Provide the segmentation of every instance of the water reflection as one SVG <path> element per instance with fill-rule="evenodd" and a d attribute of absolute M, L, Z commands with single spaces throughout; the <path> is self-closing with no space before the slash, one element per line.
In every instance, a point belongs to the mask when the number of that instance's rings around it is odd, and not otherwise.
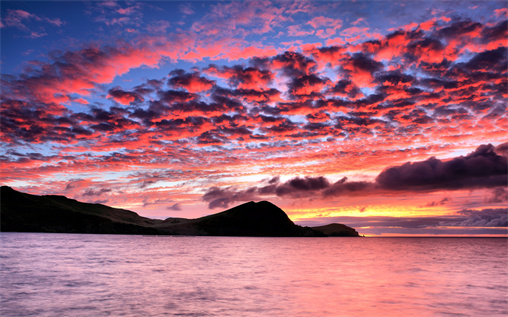
<path fill-rule="evenodd" d="M 195 316 L 375 316 L 442 315 L 451 314 L 496 316 L 508 313 L 508 295 L 507 239 L 401 238 L 251 238 L 219 237 L 163 237 L 2 233 L 0 250 L 2 290 L 1 316 L 33 315 L 42 316 L 64 315 L 69 316 L 142 315 L 159 316 L 186 315 Z"/>

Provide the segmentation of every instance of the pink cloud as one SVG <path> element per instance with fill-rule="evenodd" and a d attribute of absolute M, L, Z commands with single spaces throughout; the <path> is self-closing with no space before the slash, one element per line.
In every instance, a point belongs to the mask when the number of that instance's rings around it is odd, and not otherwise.
<path fill-rule="evenodd" d="M 508 17 L 508 8 L 500 8 L 502 9 L 498 9 L 494 10 L 496 16 L 498 17 L 505 16 L 503 17 Z"/>
<path fill-rule="evenodd" d="M 36 15 L 20 9 L 15 10 L 8 9 L 7 14 L 3 19 L 2 23 L 3 27 L 14 27 L 19 29 L 30 33 L 30 37 L 35 38 L 39 38 L 48 34 L 41 28 L 41 30 L 37 31 L 30 30 L 27 24 L 33 22 L 33 21 L 41 23 L 44 22 L 59 27 L 65 24 L 61 19 L 57 18 L 52 19 L 45 17 L 40 17 Z"/>
<path fill-rule="evenodd" d="M 191 15 L 195 13 L 195 12 L 192 7 L 190 3 L 186 3 L 179 6 L 180 11 L 185 15 Z"/>
<path fill-rule="evenodd" d="M 126 8 L 120 8 L 115 11 L 118 13 L 124 15 L 131 15 L 135 13 L 137 9 L 136 7 L 128 7 Z"/>
<path fill-rule="evenodd" d="M 311 20 L 307 23 L 311 25 L 315 29 L 323 27 L 330 28 L 340 28 L 342 25 L 342 20 L 338 19 L 334 19 L 326 17 L 320 16 L 321 17 L 316 17 Z"/>
<path fill-rule="evenodd" d="M 361 23 L 366 23 L 365 18 L 359 18 L 350 24 L 352 24 L 352 25 L 356 26 Z"/>
<path fill-rule="evenodd" d="M 104 2 L 99 2 L 99 5 L 107 7 L 115 7 L 117 6 L 117 2 L 115 1 L 102 1 Z"/>
<path fill-rule="evenodd" d="M 288 35 L 297 37 L 311 35 L 315 33 L 315 31 L 313 30 L 309 31 L 305 31 L 301 30 L 301 26 L 297 25 L 292 25 L 288 27 Z"/>
<path fill-rule="evenodd" d="M 147 27 L 147 30 L 152 33 L 165 33 L 170 26 L 171 25 L 170 22 L 163 20 L 159 20 L 161 21 L 157 21 L 151 24 Z"/>
<path fill-rule="evenodd" d="M 370 29 L 366 27 L 364 27 L 362 28 L 354 26 L 354 27 L 347 28 L 340 32 L 341 35 L 346 37 L 350 37 L 356 35 L 366 32 Z"/>
<path fill-rule="evenodd" d="M 251 58 L 255 56 L 261 57 L 266 56 L 272 56 L 277 54 L 277 50 L 271 46 L 265 47 L 247 46 L 249 47 L 236 47 L 232 48 L 227 52 L 223 54 L 223 57 L 230 60 L 247 59 Z"/>
<path fill-rule="evenodd" d="M 230 35 L 243 33 L 244 35 L 250 33 L 259 34 L 263 34 L 271 31 L 273 26 L 276 26 L 288 19 L 284 14 L 285 10 L 276 6 L 269 2 L 262 2 L 250 1 L 248 2 L 242 2 L 220 3 L 214 6 L 211 12 L 206 15 L 202 20 L 193 24 L 191 29 L 195 32 L 207 32 L 212 28 L 216 30 L 215 34 Z M 249 28 L 242 28 L 247 25 Z"/>
<path fill-rule="evenodd" d="M 73 101 L 85 105 L 89 104 L 89 103 L 86 99 L 82 98 L 76 98 L 78 99 L 74 99 Z"/>
<path fill-rule="evenodd" d="M 62 22 L 59 18 L 52 19 L 46 18 L 44 19 L 49 23 L 59 27 L 65 24 L 66 23 Z"/>
<path fill-rule="evenodd" d="M 392 32 L 395 31 L 396 31 L 401 29 L 406 31 L 410 31 L 418 27 L 419 25 L 418 23 L 412 22 L 412 23 L 405 25 L 393 28 L 387 29 Z M 432 23 L 431 26 L 433 25 Z"/>
<path fill-rule="evenodd" d="M 37 18 L 37 16 L 23 10 L 12 10 L 8 9 L 6 17 L 3 20 L 4 25 L 10 27 L 16 27 L 22 29 L 27 29 L 27 27 L 23 22 L 23 20 L 28 20 L 32 18 Z"/>
<path fill-rule="evenodd" d="M 317 36 L 321 38 L 327 38 L 331 36 L 335 35 L 336 31 L 342 27 L 342 20 L 338 19 L 334 19 L 321 16 L 320 17 L 316 17 L 314 18 L 310 21 L 307 23 L 310 24 L 314 29 L 323 28 L 316 31 L 316 36 Z"/>
<path fill-rule="evenodd" d="M 74 93 L 85 96 L 89 95 L 91 89 L 95 88 L 97 84 L 111 83 L 115 77 L 124 74 L 133 68 L 137 68 L 141 66 L 155 67 L 163 57 L 177 58 L 180 53 L 177 48 L 179 44 L 177 39 L 168 43 L 166 38 L 162 42 L 154 38 L 146 38 L 139 42 L 139 48 L 126 43 L 120 44 L 116 47 L 91 47 L 76 51 L 71 51 L 55 57 L 54 62 L 39 65 L 39 69 L 30 75 L 10 83 L 10 93 L 20 99 L 33 98 L 46 103 L 54 102 L 59 103 L 69 100 L 68 95 Z M 181 49 L 185 49 L 185 39 L 181 44 Z"/>
<path fill-rule="evenodd" d="M 335 38 L 326 40 L 326 42 L 325 42 L 327 46 L 339 45 L 343 45 L 347 43 L 346 42 L 342 37 L 337 37 Z"/>

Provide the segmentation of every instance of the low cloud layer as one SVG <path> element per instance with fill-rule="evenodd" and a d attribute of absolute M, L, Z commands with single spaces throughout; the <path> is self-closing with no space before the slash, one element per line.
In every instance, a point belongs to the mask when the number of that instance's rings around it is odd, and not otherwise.
<path fill-rule="evenodd" d="M 215 187 L 211 188 L 203 197 L 204 201 L 209 202 L 209 209 L 218 207 L 227 208 L 230 203 L 262 199 L 262 197 L 275 196 L 291 198 L 328 198 L 342 196 L 365 196 L 383 193 L 401 194 L 425 191 L 429 192 L 447 190 L 495 188 L 490 198 L 490 202 L 500 202 L 506 199 L 506 190 L 508 175 L 508 161 L 502 150 L 506 145 L 505 143 L 495 147 L 491 144 L 481 145 L 474 151 L 466 155 L 446 160 L 440 160 L 434 157 L 418 162 L 408 162 L 399 166 L 392 166 L 385 169 L 376 177 L 375 181 L 350 181 L 345 177 L 333 183 L 323 176 L 315 177 L 296 177 L 281 183 L 279 178 L 272 178 L 268 184 L 249 188 L 245 190 L 238 190 L 233 187 L 222 189 Z M 450 199 L 441 200 L 441 205 Z"/>
<path fill-rule="evenodd" d="M 430 234 L 441 235 L 462 235 L 483 234 L 506 235 L 508 232 L 508 208 L 498 208 L 496 209 L 483 209 L 473 210 L 467 209 L 460 211 L 454 215 L 441 216 L 399 217 L 381 216 L 359 217 L 344 216 L 338 217 L 309 219 L 298 222 L 300 225 L 311 226 L 325 225 L 331 222 L 335 222 L 342 223 L 355 228 L 362 234 L 373 234 L 375 235 L 383 233 L 396 234 L 426 235 Z"/>
<path fill-rule="evenodd" d="M 401 166 L 390 167 L 386 169 L 377 176 L 376 182 L 381 188 L 389 190 L 417 191 L 420 190 L 444 190 L 463 189 L 488 188 L 507 185 L 507 174 L 508 166 L 507 157 L 497 154 L 493 145 L 489 144 L 479 146 L 475 151 L 467 155 L 444 161 L 434 158 L 430 158 L 422 162 L 406 163 Z"/>
<path fill-rule="evenodd" d="M 457 221 L 446 222 L 442 222 L 441 225 L 449 226 L 470 227 L 508 227 L 508 208 L 501 208 L 497 209 L 487 209 L 477 210 L 465 209 L 460 211 L 459 214 L 465 216 Z"/>

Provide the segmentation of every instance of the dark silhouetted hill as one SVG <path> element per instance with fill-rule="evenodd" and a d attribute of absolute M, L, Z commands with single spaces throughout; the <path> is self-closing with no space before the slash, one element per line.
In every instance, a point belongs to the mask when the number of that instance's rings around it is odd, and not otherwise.
<path fill-rule="evenodd" d="M 159 220 L 142 217 L 131 211 L 109 207 L 101 204 L 84 203 L 61 196 L 50 195 L 40 196 L 22 193 L 3 185 L 0 192 L 0 231 L 34 232 L 89 233 L 128 234 L 200 235 L 225 236 L 258 236 L 281 237 L 315 237 L 332 235 L 337 236 L 359 236 L 355 230 L 344 225 L 335 224 L 328 226 L 312 228 L 299 226 L 293 223 L 282 209 L 267 201 L 256 202 L 249 202 L 219 213 L 196 219 L 170 218 L 163 220 Z"/>
<path fill-rule="evenodd" d="M 19 192 L 7 186 L 2 186 L 0 190 L 0 231 L 32 232 L 54 232 L 77 233 L 102 233 L 125 234 L 156 234 L 157 230 L 149 227 L 161 221 L 142 217 L 131 211 L 114 208 L 99 204 L 84 203 L 61 196 L 51 195 L 39 196 Z"/>
<path fill-rule="evenodd" d="M 220 213 L 215 214 L 192 220 L 184 220 L 179 223 L 167 223 L 157 224 L 156 227 L 169 234 L 183 234 L 202 235 L 225 236 L 268 236 L 273 237 L 314 236 L 325 236 L 320 232 L 309 228 L 296 225 L 290 220 L 283 210 L 271 203 L 266 201 L 259 202 L 249 202 L 235 207 Z"/>
<path fill-rule="evenodd" d="M 322 232 L 325 236 L 336 237 L 358 237 L 360 236 L 356 230 L 343 224 L 333 223 L 331 224 L 323 226 L 313 227 L 311 228 L 313 229 Z"/>

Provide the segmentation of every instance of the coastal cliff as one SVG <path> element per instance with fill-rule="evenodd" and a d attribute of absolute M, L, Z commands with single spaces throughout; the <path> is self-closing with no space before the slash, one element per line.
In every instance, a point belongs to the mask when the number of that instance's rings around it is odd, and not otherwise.
<path fill-rule="evenodd" d="M 175 218 L 168 218 L 164 220 L 153 219 L 140 216 L 134 212 L 98 204 L 83 203 L 63 196 L 50 195 L 40 196 L 23 193 L 6 186 L 2 186 L 0 192 L 0 231 L 30 232 L 81 233 L 171 235 L 243 236 L 292 237 L 354 236 L 359 236 L 355 229 L 339 224 L 335 224 L 319 227 L 304 227 L 294 224 L 282 209 L 267 201 L 245 203 L 222 212 L 195 219 Z"/>

